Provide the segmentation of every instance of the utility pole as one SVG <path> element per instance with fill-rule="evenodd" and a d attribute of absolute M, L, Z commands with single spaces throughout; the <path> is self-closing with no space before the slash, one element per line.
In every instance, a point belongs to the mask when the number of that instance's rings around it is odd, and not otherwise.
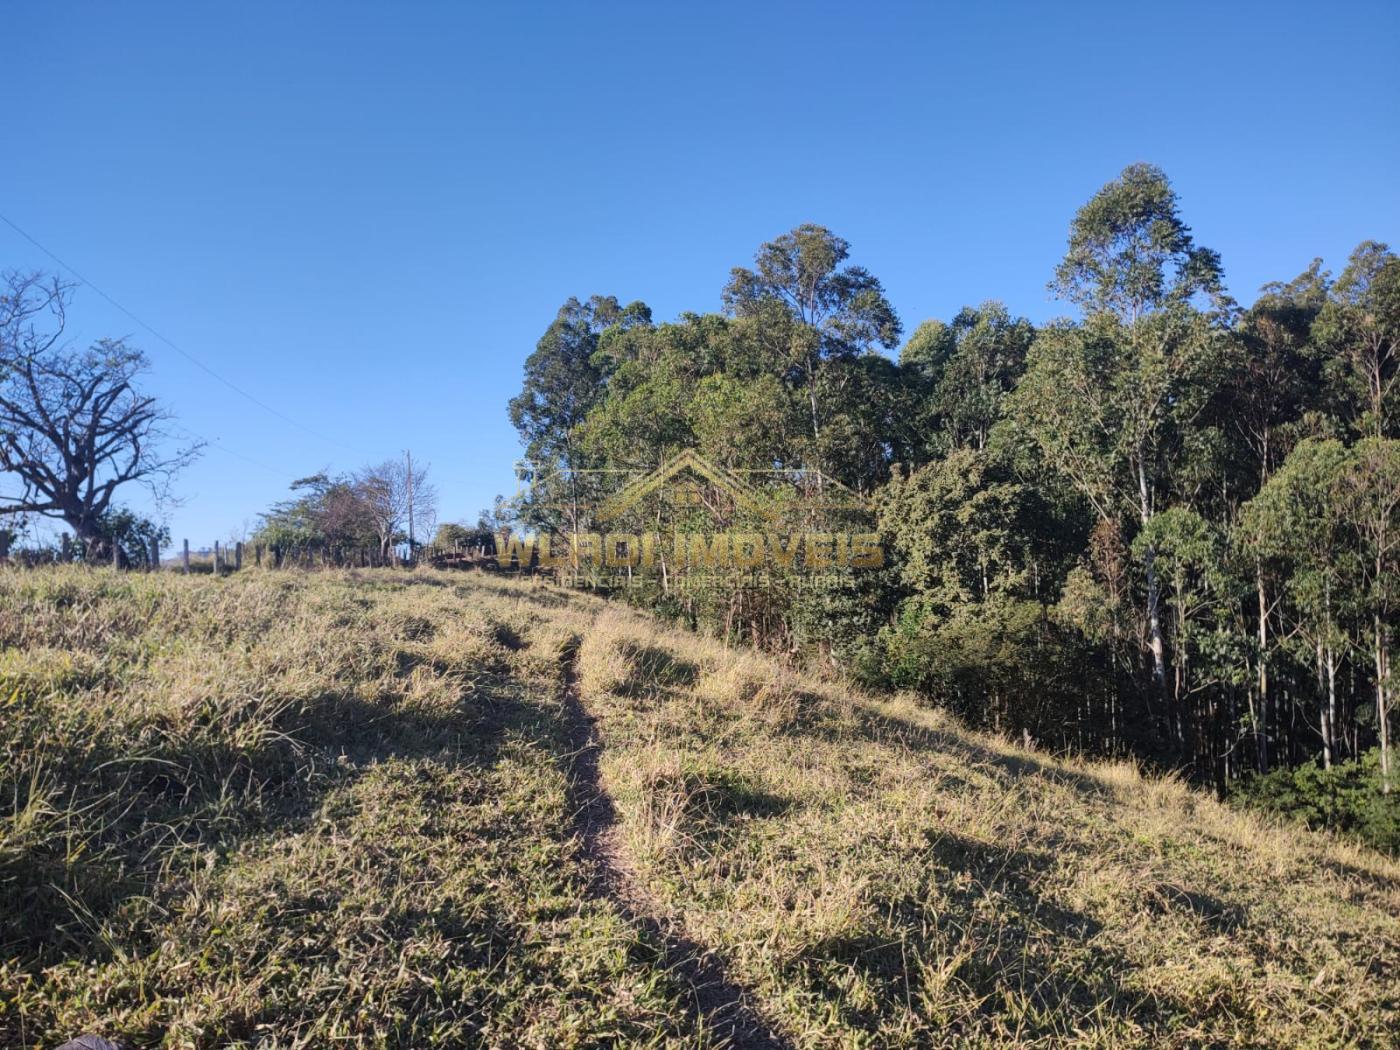
<path fill-rule="evenodd" d="M 408 542 L 409 546 L 408 559 L 410 565 L 414 564 L 415 559 L 414 534 L 414 481 L 411 454 L 411 450 L 406 450 L 407 484 L 408 526 Z"/>

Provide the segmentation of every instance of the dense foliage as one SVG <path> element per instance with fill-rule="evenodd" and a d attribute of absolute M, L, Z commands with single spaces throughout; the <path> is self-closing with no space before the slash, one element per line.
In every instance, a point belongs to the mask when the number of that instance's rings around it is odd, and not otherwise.
<path fill-rule="evenodd" d="M 1317 764 L 1325 771 L 1376 750 L 1372 779 L 1387 795 L 1395 777 L 1390 735 L 1394 698 L 1391 656 L 1400 607 L 1400 426 L 1394 392 L 1400 367 L 1400 260 L 1383 244 L 1363 242 L 1335 280 L 1317 260 L 1294 280 L 1267 285 L 1248 309 L 1226 294 L 1220 255 L 1197 244 L 1162 171 L 1136 164 L 1100 190 L 1076 215 L 1050 288 L 1080 311 L 1037 329 L 994 300 L 918 326 L 892 361 L 902 327 L 877 278 L 849 261 L 850 245 L 822 227 L 805 225 L 760 248 L 753 268 L 735 268 L 722 294 L 723 310 L 654 324 L 646 307 L 601 297 L 566 304 L 527 364 L 524 391 L 511 405 L 540 485 L 517 508 L 523 526 L 572 533 L 590 528 L 583 489 L 604 486 L 610 471 L 652 469 L 686 448 L 729 470 L 761 469 L 836 482 L 867 499 L 891 559 L 885 571 L 853 575 L 818 595 L 780 576 L 759 589 L 735 576 L 678 595 L 665 577 L 627 591 L 642 602 L 779 651 L 811 650 L 869 680 L 916 689 L 973 721 L 1059 748 L 1137 755 L 1213 783 L 1222 794 L 1247 777 Z"/>

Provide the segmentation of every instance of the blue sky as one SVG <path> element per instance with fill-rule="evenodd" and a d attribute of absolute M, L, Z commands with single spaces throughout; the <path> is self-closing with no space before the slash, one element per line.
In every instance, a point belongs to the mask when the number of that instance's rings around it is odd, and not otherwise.
<path fill-rule="evenodd" d="M 526 357 L 564 298 L 600 293 L 648 301 L 658 319 L 717 307 L 729 267 L 749 262 L 757 245 L 803 221 L 822 222 L 852 242 L 854 258 L 880 277 L 907 327 L 993 296 L 1037 322 L 1065 311 L 1045 291 L 1075 209 L 1130 161 L 1152 161 L 1168 171 L 1199 241 L 1222 252 L 1231 291 L 1247 303 L 1263 281 L 1292 277 L 1320 254 L 1335 271 L 1360 239 L 1400 240 L 1400 4 L 1011 5 L 751 4 L 132 4 L 31 2 L 4 7 L 5 148 L 0 166 L 0 211 L 141 319 L 300 427 L 238 396 L 91 292 L 79 290 L 70 323 L 75 340 L 127 334 L 152 357 L 151 384 L 189 430 L 219 443 L 180 478 L 171 531 L 199 546 L 248 525 L 301 474 L 351 469 L 410 449 L 433 468 L 444 519 L 469 518 L 512 485 L 519 445 L 504 413 Z M 51 259 L 0 223 L 0 268 L 54 269 Z"/>

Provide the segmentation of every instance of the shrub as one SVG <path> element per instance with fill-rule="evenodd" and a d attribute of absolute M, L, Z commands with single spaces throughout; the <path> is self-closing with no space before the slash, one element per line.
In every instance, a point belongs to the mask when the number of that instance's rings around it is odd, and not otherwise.
<path fill-rule="evenodd" d="M 1400 853 L 1400 793 L 1382 793 L 1378 750 L 1372 749 L 1356 761 L 1338 763 L 1327 769 L 1314 762 L 1292 769 L 1281 769 L 1247 778 L 1234 791 L 1235 796 L 1249 804 L 1294 818 L 1313 828 L 1331 829 L 1357 838 L 1376 849 L 1395 855 Z"/>

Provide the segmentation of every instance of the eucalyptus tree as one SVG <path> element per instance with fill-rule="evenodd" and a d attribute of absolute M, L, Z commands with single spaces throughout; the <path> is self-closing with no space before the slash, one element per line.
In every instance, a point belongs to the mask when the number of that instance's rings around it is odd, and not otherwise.
<path fill-rule="evenodd" d="M 1328 300 L 1331 278 L 1318 259 L 1291 281 L 1265 284 L 1254 304 L 1241 314 L 1227 347 L 1228 361 L 1213 413 L 1221 440 L 1216 455 L 1201 463 L 1198 470 L 1217 487 L 1222 518 L 1235 519 L 1242 504 L 1264 488 L 1300 440 L 1329 426 L 1319 413 L 1324 406 L 1322 371 L 1323 353 L 1316 336 L 1317 319 Z M 1272 667 L 1286 641 L 1280 638 L 1279 607 L 1284 584 L 1278 575 L 1279 560 L 1272 546 L 1255 541 L 1248 530 L 1260 527 L 1258 516 L 1239 534 L 1245 541 L 1237 549 L 1252 562 L 1252 609 L 1241 608 L 1241 630 L 1250 632 L 1253 679 L 1248 698 L 1257 770 L 1268 770 L 1267 722 L 1275 688 Z"/>
<path fill-rule="evenodd" d="M 753 269 L 735 267 L 723 292 L 723 307 L 735 317 L 757 319 L 781 333 L 787 345 L 777 348 L 789 382 L 805 391 L 815 466 L 824 467 L 823 428 L 849 404 L 845 398 L 860 371 L 838 368 L 877 347 L 894 349 L 901 335 L 901 324 L 878 279 L 862 266 L 845 265 L 850 253 L 849 243 L 824 227 L 807 223 L 759 247 Z"/>
<path fill-rule="evenodd" d="M 734 322 L 718 314 L 689 314 L 670 322 L 605 340 L 594 358 L 607 373 L 606 396 L 602 397 L 576 431 L 579 452 L 591 461 L 609 469 L 649 471 L 684 449 L 696 446 L 698 439 L 692 420 L 692 404 L 709 376 L 730 375 L 724 365 L 744 355 L 735 348 Z M 745 369 L 734 373 L 734 380 L 752 380 L 753 373 Z M 726 413 L 729 425 L 741 425 L 732 411 Z"/>
<path fill-rule="evenodd" d="M 1027 372 L 1016 393 L 1016 416 L 1052 465 L 1064 472 L 1106 521 L 1127 513 L 1143 528 L 1166 505 L 1174 468 L 1181 461 L 1184 439 L 1213 395 L 1221 360 L 1221 319 L 1227 306 L 1218 254 L 1195 244 L 1166 176 L 1156 167 L 1139 164 L 1128 167 L 1081 208 L 1071 225 L 1068 250 L 1050 287 L 1085 311 L 1083 323 L 1060 322 L 1041 331 L 1029 354 Z M 1152 679 L 1159 693 L 1165 695 L 1167 673 L 1154 545 L 1145 542 L 1138 551 L 1145 582 L 1144 616 Z"/>
<path fill-rule="evenodd" d="M 929 319 L 920 323 L 910 335 L 899 354 L 899 364 L 913 375 L 925 382 L 930 389 L 936 386 L 948 361 L 957 349 L 956 333 L 951 325 L 939 319 Z"/>
<path fill-rule="evenodd" d="M 1316 258 L 1306 270 L 1290 281 L 1265 284 L 1254 304 L 1241 315 L 1232 347 L 1232 358 L 1222 393 L 1222 417 L 1239 440 L 1243 457 L 1253 468 L 1256 488 L 1265 484 L 1305 432 L 1301 424 L 1308 412 L 1322 408 L 1322 352 L 1313 329 L 1328 300 L 1332 279 Z"/>
<path fill-rule="evenodd" d="M 1366 240 L 1353 251 L 1318 319 L 1319 336 L 1333 357 L 1328 363 L 1329 378 L 1337 395 L 1339 413 L 1352 421 L 1358 433 L 1376 437 L 1400 435 L 1400 415 L 1392 401 L 1400 378 L 1400 260 L 1385 244 Z"/>
<path fill-rule="evenodd" d="M 1344 737 L 1338 690 L 1340 664 L 1350 651 L 1365 655 L 1356 668 L 1370 680 L 1384 791 L 1392 788 L 1390 724 L 1395 692 L 1391 653 L 1400 606 L 1400 440 L 1367 437 L 1349 448 L 1336 439 L 1305 440 L 1241 514 L 1241 529 L 1248 542 L 1283 566 L 1295 632 L 1315 655 L 1319 697 L 1318 726 L 1323 745 L 1324 765 L 1333 762 Z"/>
<path fill-rule="evenodd" d="M 1356 536 L 1357 593 L 1369 627 L 1376 723 L 1380 749 L 1380 765 L 1383 793 L 1390 793 L 1393 785 L 1389 725 L 1393 696 L 1392 646 L 1396 614 L 1400 609 L 1400 440 L 1372 437 L 1361 440 L 1352 448 L 1345 472 L 1337 479 L 1333 497 Z"/>
<path fill-rule="evenodd" d="M 947 327 L 953 343 L 932 393 L 932 407 L 943 444 L 948 448 L 986 448 L 994 426 L 1002 416 L 1002 402 L 1014 388 L 1024 370 L 1028 352 L 1036 331 L 1026 318 L 1012 318 L 1002 302 L 988 301 L 975 308 L 966 306 Z"/>
<path fill-rule="evenodd" d="M 1232 611 L 1239 605 L 1240 580 L 1232 574 L 1223 531 L 1194 511 L 1181 505 L 1156 513 L 1137 534 L 1131 548 L 1137 554 L 1150 546 L 1172 628 L 1167 634 L 1171 650 L 1171 724 L 1178 748 L 1191 758 L 1199 772 L 1211 772 L 1220 795 L 1225 792 L 1225 695 L 1242 679 L 1244 663 L 1237 635 L 1232 631 Z"/>
<path fill-rule="evenodd" d="M 913 444 L 908 458 L 899 462 L 908 467 L 917 467 L 945 453 L 947 442 L 942 438 L 940 420 L 934 406 L 934 394 L 957 347 L 956 334 L 951 325 L 941 319 L 927 319 L 918 325 L 901 348 L 898 357 L 898 364 L 904 384 L 912 401 L 906 423 L 920 436 Z"/>

